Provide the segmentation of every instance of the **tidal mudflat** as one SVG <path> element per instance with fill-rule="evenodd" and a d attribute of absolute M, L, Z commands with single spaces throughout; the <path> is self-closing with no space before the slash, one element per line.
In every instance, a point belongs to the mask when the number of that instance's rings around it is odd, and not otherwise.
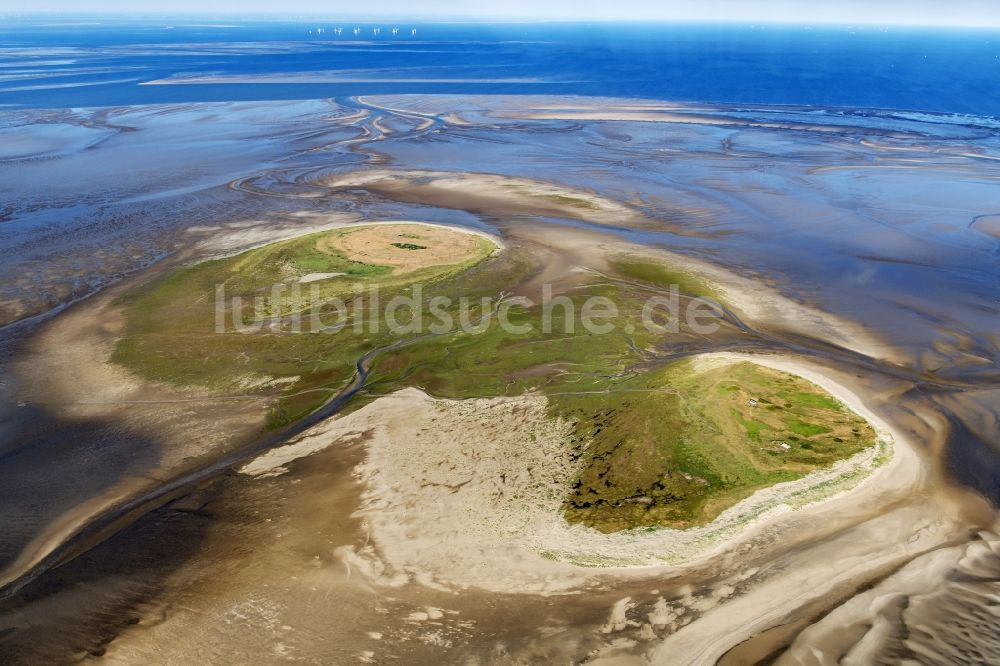
<path fill-rule="evenodd" d="M 63 235 L 67 250 L 25 255 L 7 271 L 29 271 L 46 296 L 5 283 L 4 433 L 0 474 L 6 530 L 0 548 L 0 654 L 11 664 L 96 657 L 119 664 L 155 661 L 441 663 L 698 663 L 888 661 L 919 654 L 933 661 L 988 659 L 995 647 L 987 602 L 1000 585 L 1000 543 L 996 531 L 998 387 L 996 181 L 1000 146 L 990 122 L 952 116 L 685 105 L 573 97 L 404 96 L 250 105 L 215 115 L 201 104 L 79 112 L 58 121 L 83 128 L 19 143 L 68 173 L 109 150 L 124 155 L 169 132 L 176 118 L 199 114 L 205 134 L 228 126 L 247 155 L 210 141 L 191 165 L 165 172 L 170 185 L 152 195 L 141 171 L 120 180 L 126 195 L 97 180 L 91 186 L 108 261 L 93 261 L 94 236 Z M 15 243 L 46 215 L 40 203 L 11 212 Z M 94 124 L 116 139 L 83 141 Z"/>

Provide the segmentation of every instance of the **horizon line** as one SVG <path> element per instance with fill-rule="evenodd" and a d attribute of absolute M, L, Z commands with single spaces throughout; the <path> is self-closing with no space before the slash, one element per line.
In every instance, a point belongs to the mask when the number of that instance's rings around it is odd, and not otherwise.
<path fill-rule="evenodd" d="M 503 15 L 484 15 L 433 13 L 419 15 L 395 14 L 341 14 L 315 11 L 280 12 L 256 10 L 232 12 L 214 10 L 152 11 L 126 9 L 122 10 L 39 10 L 15 12 L 0 12 L 1 19 L 61 18 L 87 18 L 111 20 L 117 18 L 139 19 L 143 18 L 202 19 L 213 17 L 245 22 L 256 19 L 283 20 L 291 22 L 321 20 L 367 23 L 390 20 L 432 24 L 483 24 L 488 23 L 511 24 L 635 24 L 640 23 L 674 25 L 740 25 L 748 27 L 770 25 L 808 28 L 813 26 L 834 27 L 959 29 L 1000 30 L 1000 23 L 970 23 L 959 21 L 944 23 L 940 21 L 924 22 L 919 20 L 890 22 L 863 18 L 851 21 L 819 18 L 807 20 L 798 17 L 785 19 L 774 17 L 749 18 L 745 17 L 678 17 L 674 18 L 657 16 L 624 18 L 603 16 L 582 17 Z"/>

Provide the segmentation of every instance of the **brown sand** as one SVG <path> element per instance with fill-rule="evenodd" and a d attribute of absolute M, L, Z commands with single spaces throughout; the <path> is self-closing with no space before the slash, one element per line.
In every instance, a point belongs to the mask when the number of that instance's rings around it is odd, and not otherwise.
<path fill-rule="evenodd" d="M 983 233 L 991 236 L 1000 240 L 1000 216 L 996 215 L 988 215 L 977 218 L 973 225 L 973 228 Z"/>
<path fill-rule="evenodd" d="M 329 253 L 338 253 L 353 261 L 391 267 L 395 274 L 403 274 L 429 267 L 458 264 L 473 259 L 480 248 L 479 236 L 464 231 L 441 226 L 413 224 L 377 224 L 326 236 L 317 242 L 317 249 Z M 417 248 L 398 247 L 398 245 L 413 245 Z"/>

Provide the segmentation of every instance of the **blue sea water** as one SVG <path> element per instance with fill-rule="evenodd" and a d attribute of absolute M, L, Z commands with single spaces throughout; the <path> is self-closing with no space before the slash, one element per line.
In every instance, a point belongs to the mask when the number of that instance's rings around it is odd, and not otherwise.
<path fill-rule="evenodd" d="M 4 20 L 0 25 L 0 106 L 57 108 L 209 101 L 304 99 L 380 93 L 459 93 L 566 94 L 653 98 L 680 101 L 894 109 L 1000 116 L 1000 31 L 828 26 L 625 24 L 352 23 L 331 21 L 241 21 L 230 19 L 101 19 L 77 17 Z M 178 77 L 228 77 L 227 82 L 176 84 Z M 174 85 L 141 85 L 173 76 Z M 254 77 L 271 76 L 270 83 Z"/>

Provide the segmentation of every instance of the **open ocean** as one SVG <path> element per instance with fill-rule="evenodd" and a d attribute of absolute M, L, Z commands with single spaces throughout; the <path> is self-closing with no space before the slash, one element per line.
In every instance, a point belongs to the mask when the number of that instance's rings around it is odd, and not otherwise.
<path fill-rule="evenodd" d="M 223 19 L 80 19 L 7 19 L 0 23 L 0 105 L 10 108 L 61 108 L 215 101 L 302 99 L 385 93 L 576 94 L 738 104 L 774 104 L 860 109 L 873 108 L 1000 116 L 1000 31 L 853 27 L 585 24 L 354 23 L 329 21 L 270 22 Z M 150 85 L 167 79 L 173 85 Z"/>

